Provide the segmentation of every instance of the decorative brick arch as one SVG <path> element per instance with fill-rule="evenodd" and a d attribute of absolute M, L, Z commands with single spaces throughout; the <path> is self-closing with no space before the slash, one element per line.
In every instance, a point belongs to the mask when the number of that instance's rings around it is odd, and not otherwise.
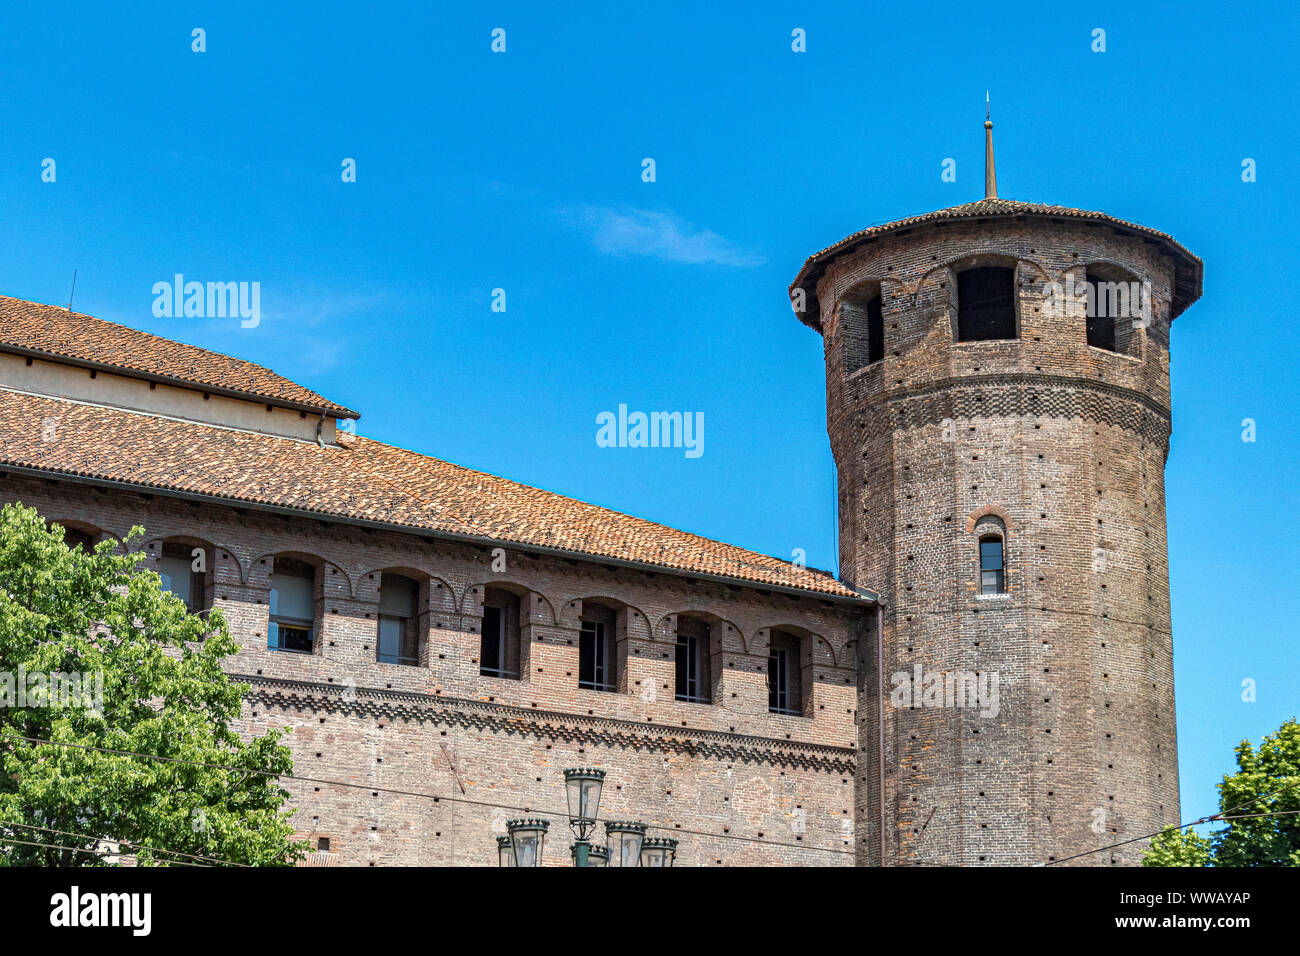
<path fill-rule="evenodd" d="M 996 517 L 1001 521 L 1007 535 L 1014 534 L 1013 522 L 1010 515 L 1005 509 L 997 505 L 985 505 L 971 512 L 966 519 L 965 526 L 966 533 L 973 533 L 979 521 L 986 517 Z"/>
<path fill-rule="evenodd" d="M 285 557 L 300 560 L 319 569 L 323 580 L 325 575 L 338 576 L 341 580 L 337 586 L 342 590 L 344 599 L 354 599 L 356 595 L 353 579 L 341 566 L 310 551 L 297 550 L 292 548 L 283 548 L 260 554 L 250 560 L 242 583 L 246 586 L 251 584 L 254 572 L 259 564 L 264 564 L 269 558 L 273 563 L 265 573 L 270 575 L 275 557 Z M 326 597 L 330 596 L 326 582 Z"/>
<path fill-rule="evenodd" d="M 554 604 L 547 596 L 516 580 L 511 579 L 503 580 L 492 579 L 474 582 L 461 593 L 461 615 L 473 612 L 476 606 L 480 606 L 487 587 L 495 587 L 512 593 L 519 599 L 520 605 L 521 624 L 526 623 L 555 626 L 558 622 Z"/>
<path fill-rule="evenodd" d="M 644 634 L 644 639 L 653 638 L 652 624 L 650 619 L 643 609 L 611 594 L 597 593 L 585 593 L 577 595 L 563 603 L 566 613 L 579 613 L 583 601 L 591 601 L 608 607 L 625 609 L 628 613 L 628 631 L 630 637 L 634 623 L 639 633 Z"/>
<path fill-rule="evenodd" d="M 662 615 L 651 631 L 652 640 L 676 642 L 675 630 L 669 629 L 670 622 L 675 625 L 676 618 L 684 614 L 705 619 L 710 625 L 718 628 L 719 647 L 723 652 L 749 654 L 748 641 L 740 627 L 733 621 L 726 619 L 715 613 L 696 607 L 683 607 L 678 610 Z"/>

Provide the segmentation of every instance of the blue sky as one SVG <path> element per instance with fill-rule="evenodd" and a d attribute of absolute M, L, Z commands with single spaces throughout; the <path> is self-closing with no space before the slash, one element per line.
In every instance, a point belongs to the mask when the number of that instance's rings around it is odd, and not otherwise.
<path fill-rule="evenodd" d="M 813 566 L 834 567 L 834 502 L 819 337 L 793 319 L 784 291 L 806 255 L 865 226 L 981 197 L 983 92 L 992 90 L 1001 195 L 1106 211 L 1171 233 L 1206 261 L 1205 295 L 1173 328 L 1174 431 L 1167 478 L 1184 819 L 1213 810 L 1217 782 L 1240 738 L 1257 739 L 1300 710 L 1293 602 L 1297 594 L 1297 459 L 1295 278 L 1296 24 L 1285 4 L 1243 7 L 998 4 L 992 14 L 962 7 L 771 4 L 586 6 L 564 15 L 533 5 L 375 7 L 321 2 L 310 4 L 6 5 L 0 18 L 0 293 L 63 305 L 77 269 L 76 309 L 260 362 L 362 412 L 362 434 L 784 557 L 801 547 Z M 597 448 L 594 416 L 618 406 L 705 412 L 705 455 Z M 192 279 L 260 281 L 263 321 L 252 330 L 228 320 L 153 318 L 151 286 L 179 271 Z M 957 159 L 957 183 L 940 182 L 943 158 Z M 342 158 L 357 160 L 357 183 L 341 182 Z M 207 53 L 191 52 L 192 28 L 206 29 Z M 807 30 L 807 53 L 790 51 L 793 28 Z M 1243 158 L 1257 160 L 1258 182 L 1241 182 Z M 507 53 L 489 51 L 495 27 L 506 29 Z M 56 183 L 41 182 L 43 158 L 56 159 Z M 655 159 L 657 182 L 641 181 L 642 158 Z M 1257 421 L 1257 442 L 1241 441 L 1243 418 Z M 1090 51 L 1095 27 L 1106 29 L 1106 53 Z M 506 312 L 491 311 L 492 289 L 506 289 Z M 1240 700 L 1245 678 L 1257 681 L 1257 702 Z"/>

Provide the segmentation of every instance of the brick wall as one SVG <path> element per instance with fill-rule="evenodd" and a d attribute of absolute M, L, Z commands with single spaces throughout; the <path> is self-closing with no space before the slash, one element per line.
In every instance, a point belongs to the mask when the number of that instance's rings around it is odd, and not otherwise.
<path fill-rule="evenodd" d="M 594 765 L 608 771 L 601 818 L 641 819 L 656 826 L 649 834 L 680 838 L 679 865 L 853 865 L 856 633 L 866 612 L 815 597 L 797 597 L 591 563 L 506 551 L 504 571 L 494 572 L 491 550 L 425 538 L 10 475 L 3 479 L 4 501 L 20 500 L 55 521 L 76 521 L 120 538 L 139 523 L 155 556 L 163 538 L 202 542 L 213 568 L 212 598 L 243 646 L 227 669 L 249 683 L 243 733 L 290 725 L 297 776 L 352 783 L 352 788 L 299 780 L 291 783 L 300 835 L 328 840 L 341 865 L 496 865 L 495 840 L 506 819 L 527 813 L 552 819 L 548 863 L 569 865 L 562 768 Z M 277 553 L 317 562 L 318 636 L 312 655 L 267 650 L 269 576 Z M 386 568 L 420 578 L 425 630 L 419 667 L 376 663 L 378 584 Z M 624 693 L 577 688 L 581 602 L 595 597 L 622 607 L 627 624 Z M 675 614 L 704 614 L 721 638 L 722 675 L 713 704 L 684 703 L 674 700 Z M 478 676 L 483 592 L 488 584 L 511 588 L 520 595 L 525 670 L 519 681 Z M 803 635 L 814 686 L 806 717 L 769 714 L 766 685 L 768 632 L 777 626 Z M 438 800 L 385 790 L 438 795 Z"/>

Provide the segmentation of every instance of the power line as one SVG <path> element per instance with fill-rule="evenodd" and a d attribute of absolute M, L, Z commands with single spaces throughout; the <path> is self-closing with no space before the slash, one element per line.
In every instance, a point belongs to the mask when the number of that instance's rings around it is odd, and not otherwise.
<path fill-rule="evenodd" d="M 5 843 L 45 849 L 65 850 L 99 857 L 120 856 L 120 852 L 112 851 L 101 851 L 58 844 L 50 844 L 21 840 L 11 837 L 0 836 L 0 843 Z M 204 864 L 176 861 L 173 865 L 207 868 Z"/>
<path fill-rule="evenodd" d="M 569 812 L 543 809 L 539 807 L 511 805 L 417 791 L 411 791 L 365 784 L 234 767 L 137 752 L 20 735 L 0 735 L 0 740 L 9 739 L 94 751 L 125 756 L 133 756 L 189 766 L 247 774 L 254 774 L 286 780 L 365 790 L 373 792 L 428 799 L 438 802 L 444 801 L 496 809 L 512 810 L 526 814 L 540 813 L 567 818 Z M 753 843 L 769 846 L 780 846 L 816 852 L 850 855 L 855 851 L 814 846 L 800 842 L 792 842 L 689 829 L 657 824 L 648 824 L 648 828 L 675 833 Z"/>
<path fill-rule="evenodd" d="M 70 836 L 90 840 L 115 843 L 123 847 L 129 847 L 135 850 L 145 850 L 155 854 L 162 853 L 225 865 L 246 867 L 250 865 L 223 860 L 216 857 L 194 854 L 155 847 L 116 837 L 97 837 L 91 835 L 5 820 L 0 820 L 0 827 L 8 826 L 41 831 L 60 836 Z M 163 860 L 169 863 L 174 861 Z"/>
<path fill-rule="evenodd" d="M 1300 814 L 1300 810 L 1288 810 L 1286 811 L 1275 811 L 1253 814 L 1246 814 L 1230 816 L 1222 816 L 1218 819 L 1226 820 L 1281 816 Z"/>
<path fill-rule="evenodd" d="M 1226 815 L 1248 806 L 1258 800 L 1272 797 L 1300 786 L 1300 781 L 1274 791 L 1257 794 L 1245 802 L 1227 810 L 1187 823 L 1181 824 L 1176 828 L 1180 831 L 1201 824 L 1220 820 L 1244 818 L 1250 814 L 1239 817 L 1230 817 Z M 1054 865 L 1093 854 L 1155 837 L 1166 831 L 1170 827 L 1165 827 L 1159 831 L 1116 843 L 1081 852 L 1058 860 L 1049 861 L 1039 865 L 1046 866 Z M 1275 814 L 1260 814 L 1261 817 Z"/>

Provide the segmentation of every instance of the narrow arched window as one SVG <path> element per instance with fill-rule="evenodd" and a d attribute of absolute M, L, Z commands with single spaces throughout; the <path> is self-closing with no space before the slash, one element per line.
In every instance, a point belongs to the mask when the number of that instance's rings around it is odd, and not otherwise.
<path fill-rule="evenodd" d="M 981 594 L 996 594 L 1005 592 L 1004 564 L 1003 543 L 1001 538 L 996 536 L 981 537 L 979 544 L 980 550 Z"/>

